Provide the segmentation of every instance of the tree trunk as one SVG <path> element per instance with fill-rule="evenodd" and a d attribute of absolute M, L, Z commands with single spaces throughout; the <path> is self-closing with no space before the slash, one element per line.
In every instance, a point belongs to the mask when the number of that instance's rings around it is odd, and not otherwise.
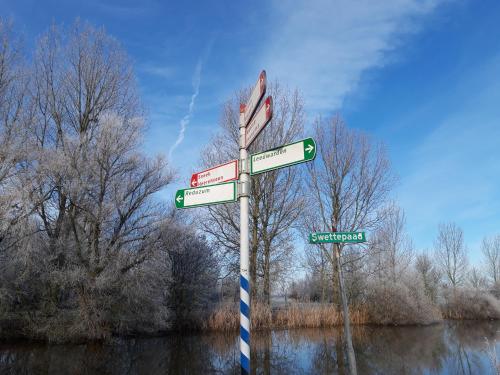
<path fill-rule="evenodd" d="M 339 271 L 338 264 L 335 260 L 336 255 L 335 250 L 336 245 L 334 245 L 332 251 L 333 249 L 332 272 L 332 303 L 338 308 L 340 308 L 340 304 L 339 283 Z"/>
<path fill-rule="evenodd" d="M 325 303 L 326 299 L 326 282 L 325 271 L 324 260 L 322 260 L 321 268 L 320 270 L 321 288 L 321 303 Z"/>
<path fill-rule="evenodd" d="M 259 209 L 259 202 L 257 196 L 254 200 L 254 208 L 252 211 L 251 246 L 250 247 L 250 277 L 251 281 L 250 283 L 251 287 L 250 290 L 251 296 L 251 300 L 255 300 L 257 293 L 257 263 L 258 241 L 258 233 Z"/>
<path fill-rule="evenodd" d="M 348 306 L 342 272 L 340 257 L 340 252 L 339 245 L 335 243 L 335 253 L 337 264 L 338 273 L 339 287 L 343 311 L 344 330 L 344 334 L 346 342 L 346 346 L 349 369 L 350 375 L 357 375 L 355 355 L 352 342 L 352 338 L 350 329 L 349 314 Z"/>
<path fill-rule="evenodd" d="M 271 248 L 270 250 L 270 245 L 267 240 L 264 243 L 263 255 L 264 261 L 264 267 L 263 271 L 264 275 L 264 282 L 263 289 L 264 295 L 264 302 L 269 305 L 270 305 L 270 254 Z"/>

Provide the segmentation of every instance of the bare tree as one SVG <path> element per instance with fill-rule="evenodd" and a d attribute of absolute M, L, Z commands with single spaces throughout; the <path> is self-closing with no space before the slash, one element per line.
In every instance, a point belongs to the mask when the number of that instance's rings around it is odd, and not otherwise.
<path fill-rule="evenodd" d="M 53 27 L 40 39 L 34 61 L 32 92 L 31 100 L 36 110 L 33 127 L 29 129 L 28 142 L 31 158 L 24 168 L 29 172 L 23 175 L 22 185 L 31 187 L 30 196 L 35 222 L 43 236 L 38 248 L 45 256 L 39 270 L 43 276 L 46 293 L 40 296 L 40 306 L 51 306 L 48 313 L 57 316 L 54 311 L 74 302 L 73 296 L 77 296 L 80 319 L 74 321 L 74 330 L 96 338 L 109 334 L 111 311 L 118 309 L 116 296 L 127 292 L 123 287 L 141 275 L 140 265 L 147 262 L 160 245 L 160 227 L 163 209 L 153 195 L 173 179 L 162 157 L 150 158 L 143 155 L 140 150 L 144 122 L 143 113 L 136 92 L 131 65 L 117 42 L 102 30 L 76 22 L 73 28 L 66 32 Z M 148 295 L 152 282 L 143 284 L 143 297 Z M 50 322 L 44 329 L 49 333 L 52 327 Z"/>
<path fill-rule="evenodd" d="M 378 260 L 378 264 L 379 274 L 383 274 L 387 278 L 396 283 L 400 278 L 403 273 L 407 270 L 413 259 L 413 247 L 411 239 L 408 235 L 405 230 L 406 219 L 404 211 L 394 203 L 392 203 L 385 208 L 384 220 L 380 227 L 374 234 L 374 240 L 376 249 L 375 256 Z"/>
<path fill-rule="evenodd" d="M 110 265 L 120 263 L 119 270 L 123 273 L 143 262 L 155 246 L 154 241 L 158 241 L 158 228 L 163 216 L 161 207 L 157 201 L 151 199 L 152 195 L 171 182 L 171 174 L 165 173 L 166 164 L 162 158 L 148 159 L 139 153 L 137 141 L 142 128 L 142 123 L 139 119 L 127 121 L 114 115 L 108 114 L 101 117 L 99 127 L 94 133 L 95 138 L 90 143 L 90 149 L 82 146 L 79 140 L 66 139 L 66 148 L 62 163 L 69 166 L 61 189 L 69 199 L 69 209 L 67 213 L 67 223 L 70 237 L 74 244 L 77 258 L 92 274 L 97 275 Z"/>
<path fill-rule="evenodd" d="M 475 289 L 481 289 L 485 288 L 487 284 L 487 280 L 486 279 L 481 273 L 478 268 L 477 268 L 473 266 L 469 269 L 467 280 L 470 286 Z"/>
<path fill-rule="evenodd" d="M 11 23 L 6 23 L 0 17 L 0 193 L 0 244 L 11 234 L 15 226 L 21 218 L 26 218 L 30 211 L 26 204 L 27 192 L 29 188 L 19 184 L 19 176 L 23 171 L 23 166 L 28 158 L 25 147 L 27 130 L 30 125 L 31 113 L 28 101 L 28 86 L 29 82 L 28 71 L 22 53 L 21 43 L 13 32 Z M 7 249 L 4 241 L 0 248 Z"/>
<path fill-rule="evenodd" d="M 435 303 L 437 300 L 437 296 L 439 287 L 439 283 L 441 279 L 441 274 L 437 268 L 434 265 L 430 257 L 426 252 L 417 256 L 415 264 L 415 268 L 423 283 L 426 295 L 428 296 L 431 301 Z"/>
<path fill-rule="evenodd" d="M 161 234 L 162 248 L 160 261 L 164 263 L 168 276 L 164 278 L 165 282 L 165 291 L 168 295 L 167 302 L 171 312 L 173 325 L 177 329 L 195 326 L 201 326 L 201 319 L 209 310 L 211 302 L 215 301 L 216 291 L 216 285 L 219 274 L 219 270 L 214 251 L 209 246 L 206 238 L 195 233 L 192 228 L 177 220 L 168 220 L 162 225 Z"/>
<path fill-rule="evenodd" d="M 27 134 L 30 127 L 31 114 L 28 98 L 29 71 L 24 58 L 22 44 L 12 28 L 12 23 L 6 22 L 0 16 L 0 312 L 20 308 L 22 304 L 20 295 L 32 297 L 33 293 L 19 292 L 26 281 L 26 265 L 37 261 L 37 257 L 31 255 L 29 238 L 34 232 L 34 222 L 30 219 L 31 207 L 29 199 L 30 186 L 20 183 L 28 157 L 26 143 Z"/>
<path fill-rule="evenodd" d="M 481 246 L 481 250 L 483 254 L 484 258 L 484 265 L 488 276 L 493 283 L 493 284 L 497 284 L 500 280 L 500 235 L 497 235 L 491 238 L 485 237 L 482 242 Z"/>
<path fill-rule="evenodd" d="M 381 225 L 383 217 L 383 208 L 394 181 L 390 171 L 390 165 L 382 145 L 372 145 L 368 137 L 360 132 L 348 128 L 338 115 L 328 120 L 318 119 L 315 124 L 315 137 L 318 141 L 318 156 L 315 162 L 308 164 L 308 179 L 310 198 L 307 205 L 310 209 L 305 217 L 304 228 L 308 233 L 318 231 L 329 231 L 335 228 L 339 231 L 375 230 Z M 331 265 L 333 290 L 337 292 L 338 276 L 334 251 L 334 247 L 327 244 L 318 244 Z M 351 262 L 361 260 L 368 252 L 358 252 L 355 246 L 350 246 L 345 248 L 354 250 L 358 256 L 349 258 Z M 333 300 L 339 304 L 338 294 Z M 340 251 L 345 247 L 341 244 Z"/>
<path fill-rule="evenodd" d="M 439 225 L 438 234 L 435 243 L 435 247 L 436 257 L 441 269 L 447 280 L 452 286 L 454 288 L 462 284 L 465 280 L 468 262 L 467 258 L 462 229 L 454 223 L 443 223 Z"/>
<path fill-rule="evenodd" d="M 323 303 L 332 300 L 333 296 L 330 293 L 332 285 L 327 281 L 332 279 L 332 269 L 325 253 L 322 249 L 315 245 L 313 246 L 308 246 L 305 252 L 303 263 L 303 267 L 314 277 L 319 281 L 319 286 L 320 290 L 319 295 L 319 301 Z M 315 286 L 315 283 L 310 283 L 310 286 Z M 315 292 L 311 291 L 309 292 L 313 293 Z"/>
<path fill-rule="evenodd" d="M 253 297 L 257 295 L 258 277 L 262 279 L 262 292 L 265 301 L 269 303 L 273 269 L 280 270 L 273 263 L 285 261 L 291 256 L 290 245 L 293 241 L 292 232 L 295 222 L 303 207 L 303 193 L 298 185 L 301 170 L 293 167 L 251 177 L 252 184 L 250 201 L 250 274 Z M 251 147 L 250 152 L 262 151 L 294 141 L 301 135 L 304 120 L 302 101 L 297 91 L 291 93 L 276 82 L 270 86 L 268 91 L 273 97 L 274 107 L 272 120 Z M 238 271 L 237 258 L 239 251 L 239 208 L 235 205 L 220 205 L 207 208 L 207 218 L 204 222 L 203 229 L 223 251 L 223 257 L 226 261 L 226 267 L 234 272 Z M 204 167 L 212 166 L 232 159 L 238 156 L 239 135 L 238 130 L 239 104 L 246 102 L 247 92 L 241 92 L 225 105 L 221 122 L 221 131 L 204 152 L 202 158 Z"/>
<path fill-rule="evenodd" d="M 382 146 L 372 147 L 367 137 L 359 132 L 348 129 L 340 118 L 336 116 L 328 121 L 318 119 L 315 124 L 315 137 L 318 141 L 318 157 L 315 163 L 310 163 L 308 180 L 311 192 L 311 199 L 308 205 L 311 209 L 306 217 L 305 226 L 308 232 L 325 231 L 344 231 L 373 230 L 377 228 L 381 220 L 379 210 L 384 204 L 393 181 L 390 171 L 390 166 Z M 342 303 L 347 351 L 350 373 L 356 374 L 356 364 L 350 329 L 346 291 L 344 283 L 342 263 L 347 260 L 353 269 L 353 264 L 365 256 L 363 255 L 346 257 L 341 251 L 346 248 L 340 244 L 329 246 L 318 244 L 331 264 L 333 290 L 339 290 L 339 297 L 335 296 L 334 301 Z"/>
<path fill-rule="evenodd" d="M 55 155 L 70 155 L 73 144 L 78 143 L 74 148 L 81 156 L 83 164 L 87 157 L 86 153 L 91 147 L 104 114 L 113 113 L 125 122 L 136 120 L 141 114 L 135 89 L 130 64 L 116 41 L 105 34 L 104 30 L 97 30 L 88 25 L 83 26 L 77 21 L 72 29 L 66 34 L 60 31 L 54 26 L 40 39 L 35 59 L 35 80 L 33 100 L 37 108 L 37 122 L 33 137 L 33 146 L 40 157 L 44 159 L 36 181 L 38 200 L 42 201 L 37 210 L 45 231 L 50 240 L 50 251 L 53 257 L 61 256 L 56 248 L 59 239 L 63 234 L 63 225 L 72 206 L 68 193 L 63 188 L 67 164 L 59 163 Z"/>

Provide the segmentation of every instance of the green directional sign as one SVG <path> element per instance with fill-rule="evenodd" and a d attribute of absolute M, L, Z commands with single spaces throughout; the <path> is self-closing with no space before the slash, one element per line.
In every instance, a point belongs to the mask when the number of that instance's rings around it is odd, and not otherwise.
<path fill-rule="evenodd" d="M 323 232 L 321 233 L 311 233 L 309 236 L 309 243 L 313 244 L 322 243 L 357 243 L 366 242 L 365 232 Z"/>
<path fill-rule="evenodd" d="M 184 189 L 178 190 L 175 195 L 175 202 L 176 208 L 187 208 L 232 202 L 237 201 L 236 184 L 234 180 L 233 182 L 204 186 L 205 187 Z"/>
<path fill-rule="evenodd" d="M 250 162 L 250 174 L 253 175 L 269 171 L 312 160 L 316 157 L 316 144 L 312 138 L 308 138 L 303 140 L 263 152 L 251 155 Z"/>

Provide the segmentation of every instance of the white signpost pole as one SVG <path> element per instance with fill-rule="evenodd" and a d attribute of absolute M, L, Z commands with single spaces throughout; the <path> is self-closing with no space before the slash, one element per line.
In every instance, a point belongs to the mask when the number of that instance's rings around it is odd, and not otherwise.
<path fill-rule="evenodd" d="M 239 121 L 240 137 L 240 187 L 239 192 L 240 206 L 240 353 L 241 375 L 250 375 L 250 292 L 249 269 L 249 204 L 250 182 L 247 160 L 248 156 L 245 136 L 246 130 L 244 121 L 245 105 L 240 105 L 240 117 Z"/>

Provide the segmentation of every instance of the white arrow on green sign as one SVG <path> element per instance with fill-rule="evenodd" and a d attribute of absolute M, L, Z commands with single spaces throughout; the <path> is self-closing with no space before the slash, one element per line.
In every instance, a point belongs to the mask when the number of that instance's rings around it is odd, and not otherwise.
<path fill-rule="evenodd" d="M 355 243 L 366 242 L 365 232 L 323 232 L 321 233 L 311 233 L 309 236 L 309 243 L 313 244 L 322 243 Z"/>
<path fill-rule="evenodd" d="M 253 175 L 288 166 L 312 160 L 316 157 L 316 144 L 312 138 L 308 138 L 303 140 L 263 152 L 251 155 L 250 162 L 250 173 Z"/>
<path fill-rule="evenodd" d="M 177 191 L 175 195 L 175 202 L 176 208 L 187 208 L 231 202 L 235 202 L 237 198 L 236 187 L 236 181 L 231 182 L 206 186 L 198 188 L 182 189 Z"/>

